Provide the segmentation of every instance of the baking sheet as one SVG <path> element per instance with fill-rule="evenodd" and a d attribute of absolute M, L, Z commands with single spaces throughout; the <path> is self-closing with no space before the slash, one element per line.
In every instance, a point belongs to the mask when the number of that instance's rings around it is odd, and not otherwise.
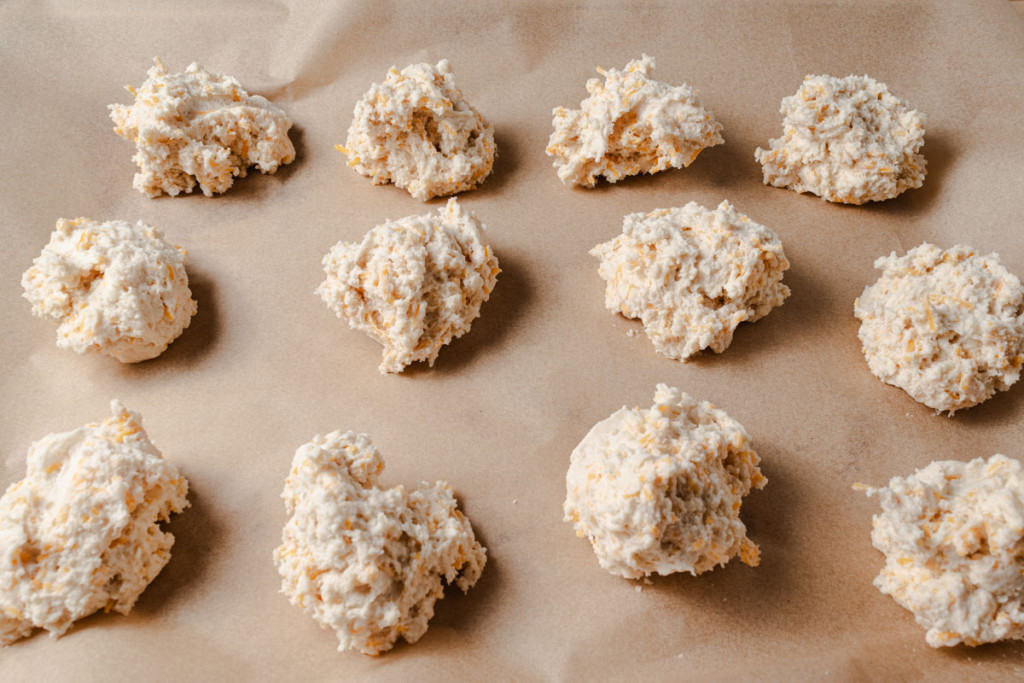
<path fill-rule="evenodd" d="M 860 354 L 852 301 L 875 277 L 874 258 L 927 241 L 999 252 L 1005 266 L 1024 276 L 1022 159 L 1024 153 L 1024 26 L 1007 2 L 858 2 L 520 3 L 24 2 L 0 4 L 4 142 L 0 306 L 7 325 L 0 348 L 0 486 L 19 479 L 32 440 L 104 417 L 113 396 L 142 413 L 150 437 L 190 480 L 192 507 L 169 525 L 177 540 L 170 563 L 127 617 L 95 614 L 56 642 L 40 634 L 0 651 L 0 679 L 131 680 L 518 679 L 522 680 L 799 678 L 980 679 L 1024 675 L 1024 644 L 931 650 L 910 614 L 870 585 L 883 560 L 869 543 L 870 520 L 878 505 L 849 488 L 856 481 L 879 484 L 938 458 L 968 459 L 1000 452 L 1022 458 L 1024 384 L 948 420 L 873 378 Z M 382 220 L 437 209 L 353 173 L 339 153 L 356 99 L 391 66 L 449 58 L 465 96 L 495 125 L 499 155 L 492 178 L 459 198 L 483 220 L 504 273 L 470 334 L 443 350 L 434 368 L 415 367 L 400 376 L 378 375 L 379 347 L 335 318 L 314 295 L 322 255 L 339 239 L 354 240 Z M 335 652 L 336 638 L 287 602 L 270 558 L 286 516 L 278 497 L 295 447 L 334 428 L 369 432 L 386 459 L 385 484 L 448 479 L 490 554 L 482 579 L 468 595 L 448 593 L 423 640 L 377 658 Z M 569 452 L 593 424 L 623 405 L 649 405 L 658 381 L 711 400 L 744 423 L 762 457 L 768 486 L 747 499 L 742 514 L 764 557 L 758 569 L 734 563 L 708 574 L 630 582 L 608 575 L 560 516 Z M 784 277 L 794 292 L 786 304 L 755 325 L 741 325 L 729 350 L 682 364 L 657 355 L 636 322 L 608 314 L 590 247 L 619 233 L 624 213 L 723 199 L 780 234 L 793 268 Z M 146 221 L 189 250 L 188 269 L 200 311 L 185 334 L 159 359 L 133 366 L 56 349 L 52 324 L 32 317 L 18 282 L 60 216 Z M 140 85 L 155 54 L 174 72 L 195 60 L 274 100 L 292 116 L 298 160 L 273 176 L 250 175 L 223 196 L 150 199 L 132 189 L 131 146 L 112 133 L 105 105 L 131 100 L 122 85 Z M 872 74 L 928 116 L 925 187 L 876 206 L 846 207 L 763 185 L 752 150 L 780 132 L 779 101 L 796 90 L 806 73 Z M 554 105 L 577 106 L 595 66 L 620 67 L 643 52 L 657 57 L 656 79 L 693 84 L 724 125 L 725 145 L 706 150 L 690 168 L 581 191 L 562 186 L 544 153 Z"/>

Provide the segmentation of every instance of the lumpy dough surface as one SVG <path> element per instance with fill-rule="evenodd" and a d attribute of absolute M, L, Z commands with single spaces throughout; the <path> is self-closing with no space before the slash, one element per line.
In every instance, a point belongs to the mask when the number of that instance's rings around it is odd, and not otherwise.
<path fill-rule="evenodd" d="M 340 651 L 355 650 L 372 656 L 391 649 L 400 636 L 412 644 L 425 635 L 436 601 L 443 596 L 443 584 L 455 585 L 466 593 L 478 580 L 486 561 L 486 551 L 475 538 L 470 522 L 458 509 L 449 485 L 442 481 L 410 491 L 403 487 L 379 488 L 376 481 L 385 464 L 366 434 L 334 432 L 317 437 L 297 450 L 282 495 L 290 518 L 283 530 L 282 543 L 274 552 L 274 561 L 282 578 L 282 593 L 324 627 L 336 631 Z"/>
<path fill-rule="evenodd" d="M 100 222 L 85 218 L 59 220 L 49 242 L 22 277 L 24 296 L 32 305 L 33 315 L 57 322 L 57 346 L 80 353 L 101 352 L 124 362 L 137 362 L 158 356 L 188 327 L 198 305 L 191 297 L 185 265 L 185 250 L 165 241 L 160 231 L 141 222 L 133 224 L 123 221 Z"/>
<path fill-rule="evenodd" d="M 875 268 L 883 272 L 877 281 L 865 289 L 854 305 L 854 315 L 860 320 L 859 337 L 871 372 L 884 382 L 903 389 L 916 400 L 936 410 L 953 412 L 979 404 L 1018 381 L 1024 357 L 1024 290 L 1019 279 L 1004 268 L 995 254 L 984 256 L 961 244 L 946 250 L 925 242 L 901 257 L 894 253 L 876 260 Z"/>
<path fill-rule="evenodd" d="M 111 405 L 112 416 L 98 424 L 90 424 L 69 432 L 50 434 L 32 444 L 28 454 L 25 478 L 11 485 L 0 500 L 0 644 L 8 645 L 42 627 L 55 637 L 65 633 L 73 622 L 101 609 L 128 614 L 141 593 L 168 562 L 174 537 L 157 524 L 187 507 L 188 481 L 154 448 L 142 427 L 140 417 L 115 400 Z"/>
<path fill-rule="evenodd" d="M 1007 639 L 1024 639 L 1024 475 L 1019 461 L 997 454 L 987 460 L 980 458 L 968 462 L 936 461 L 906 477 L 893 477 L 886 488 L 867 489 L 868 494 L 878 496 L 883 511 L 873 517 L 872 544 L 885 555 L 885 565 L 874 581 L 876 587 L 913 613 L 918 624 L 927 629 L 926 639 L 930 646 L 976 645 Z"/>
<path fill-rule="evenodd" d="M 421 201 L 473 189 L 491 173 L 496 151 L 493 128 L 465 98 L 455 84 L 454 75 L 447 60 L 441 60 L 436 66 L 424 63 L 410 65 L 401 70 L 391 67 L 382 83 L 373 84 L 356 105 L 345 144 L 338 149 L 347 155 L 351 167 L 377 184 L 393 183 Z"/>
<path fill-rule="evenodd" d="M 750 567 L 759 564 L 759 548 L 746 537 L 746 528 L 739 516 L 743 496 L 767 483 L 758 466 L 760 461 L 743 426 L 707 401 L 698 401 L 678 390 L 659 383 L 651 408 L 623 408 L 594 426 L 572 453 L 566 480 L 565 520 L 572 523 L 578 536 L 588 538 L 601 566 L 613 574 L 632 579 L 655 573 L 665 575 L 681 571 L 696 575 L 725 564 L 737 554 Z"/>
<path fill-rule="evenodd" d="M 891 94 L 886 85 L 865 75 L 840 78 L 824 75 L 808 75 L 795 95 L 783 98 L 780 111 L 783 115 L 783 136 L 770 140 L 769 149 L 757 148 L 755 158 L 762 166 L 764 183 L 801 192 L 809 192 L 829 201 L 856 205 L 893 198 L 905 191 L 923 185 L 927 160 L 919 152 L 924 143 L 925 116 Z"/>
<path fill-rule="evenodd" d="M 493 289 L 499 272 L 498 262 L 489 246 L 482 242 L 483 226 L 471 212 L 465 211 L 453 197 L 435 213 L 407 217 L 376 226 L 359 242 L 338 242 L 322 260 L 326 278 L 316 291 L 327 306 L 354 329 L 365 332 L 384 346 L 383 358 L 379 368 L 382 373 L 397 373 L 413 362 L 425 360 L 432 366 L 442 346 L 466 333 Z"/>
<path fill-rule="evenodd" d="M 686 84 L 673 86 L 648 77 L 655 65 L 654 57 L 643 55 L 641 59 L 630 61 L 624 69 L 597 70 L 605 79 L 590 78 L 585 85 L 590 96 L 580 102 L 580 110 L 557 107 L 553 110 L 553 130 L 546 151 L 563 183 L 593 188 L 600 176 L 612 184 L 627 176 L 689 166 L 703 149 L 723 143 L 722 126 L 703 105 L 695 89 Z"/>
<path fill-rule="evenodd" d="M 159 59 L 155 59 L 146 80 L 138 89 L 128 88 L 136 98 L 132 105 L 109 105 L 115 133 L 135 144 L 136 152 L 133 158 L 139 169 L 133 180 L 134 188 L 152 197 L 165 193 L 172 196 L 192 191 L 197 182 L 206 196 L 224 192 L 231 187 L 236 177 L 245 177 L 251 165 L 266 173 L 274 173 L 279 167 L 294 160 L 295 150 L 287 135 L 292 123 L 284 111 L 261 96 L 248 94 L 233 77 L 207 71 L 194 62 L 183 72 L 169 74 Z"/>
<path fill-rule="evenodd" d="M 621 235 L 592 249 L 590 254 L 600 259 L 599 274 L 606 281 L 605 306 L 610 311 L 641 320 L 647 334 L 659 352 L 673 359 L 685 360 L 706 347 L 720 353 L 730 345 L 735 328 L 743 321 L 755 322 L 784 301 L 791 291 L 782 281 L 783 272 L 790 267 L 777 234 L 737 211 L 725 200 L 713 211 L 692 201 L 683 207 L 626 215 Z"/>

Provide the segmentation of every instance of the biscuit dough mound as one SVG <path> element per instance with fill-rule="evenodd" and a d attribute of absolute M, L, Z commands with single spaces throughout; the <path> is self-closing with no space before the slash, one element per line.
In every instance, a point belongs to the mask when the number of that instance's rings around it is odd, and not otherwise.
<path fill-rule="evenodd" d="M 916 400 L 938 411 L 954 412 L 981 403 L 1000 391 L 1006 390 L 1019 379 L 1024 357 L 1024 290 L 1019 279 L 1002 267 L 996 254 L 984 256 L 961 244 L 946 250 L 925 242 L 901 257 L 894 253 L 876 260 L 875 267 L 883 272 L 876 282 L 866 288 L 854 304 L 854 314 L 861 322 L 858 335 L 871 372 L 884 382 L 900 388 Z"/>
<path fill-rule="evenodd" d="M 410 491 L 401 486 L 383 490 L 376 483 L 385 463 L 367 435 L 337 431 L 317 437 L 297 450 L 282 495 L 290 518 L 283 530 L 282 543 L 274 552 L 274 561 L 282 578 L 282 593 L 324 627 L 336 631 L 340 651 L 353 649 L 372 656 L 391 649 L 399 637 L 413 644 L 423 636 L 434 613 L 434 603 L 443 596 L 443 585 L 455 584 L 465 593 L 476 583 L 486 562 L 486 550 L 475 538 L 470 522 L 459 510 L 448 483 L 441 481 Z"/>
<path fill-rule="evenodd" d="M 49 242 L 22 277 L 23 295 L 32 305 L 33 315 L 57 322 L 57 346 L 80 353 L 101 352 L 126 363 L 142 361 L 158 356 L 188 327 L 198 305 L 191 297 L 185 265 L 186 250 L 166 242 L 160 231 L 139 221 L 134 225 L 124 221 L 98 222 L 85 217 L 72 220 L 59 219 Z"/>
<path fill-rule="evenodd" d="M 594 247 L 589 253 L 601 260 L 598 272 L 606 282 L 605 308 L 642 321 L 646 333 L 659 353 L 684 361 L 706 347 L 720 353 L 730 345 L 735 328 L 743 321 L 756 321 L 784 302 L 791 290 L 780 281 L 789 265 L 777 234 L 735 210 L 727 200 L 711 211 L 693 201 L 681 208 L 662 209 L 624 216 L 622 235 Z"/>
<path fill-rule="evenodd" d="M 327 306 L 354 329 L 363 331 L 385 347 L 379 370 L 383 373 L 398 373 L 412 362 L 426 360 L 432 366 L 441 348 L 452 340 L 466 333 L 493 289 L 500 269 L 491 248 L 481 241 L 484 227 L 472 213 L 464 210 L 453 197 L 435 213 L 407 217 L 376 226 L 358 243 L 339 242 L 324 256 L 323 263 L 326 278 L 316 291 Z"/>
<path fill-rule="evenodd" d="M 377 184 L 393 183 L 420 201 L 473 189 L 491 173 L 496 151 L 493 128 L 465 98 L 455 84 L 454 75 L 447 60 L 442 60 L 435 66 L 425 63 L 409 65 L 400 71 L 391 66 L 383 83 L 373 84 L 356 105 L 345 144 L 337 148 L 349 158 L 348 165 Z"/>
<path fill-rule="evenodd" d="M 782 137 L 770 140 L 770 148 L 755 150 L 755 158 L 762 166 L 764 183 L 802 193 L 809 192 L 829 201 L 856 205 L 893 198 L 909 189 L 921 187 L 925 176 L 926 159 L 919 153 L 924 143 L 925 117 L 889 92 L 887 86 L 865 75 L 840 78 L 824 75 L 808 75 L 795 95 L 783 99 L 780 111 L 784 116 Z"/>
<path fill-rule="evenodd" d="M 595 186 L 599 176 L 612 184 L 627 176 L 689 166 L 704 148 L 724 143 L 721 125 L 703 105 L 696 91 L 688 85 L 672 86 L 648 77 L 655 65 L 654 58 L 644 54 L 641 59 L 630 61 L 624 69 L 596 70 L 606 80 L 588 79 L 586 88 L 590 96 L 581 101 L 578 111 L 557 106 L 553 111 L 553 130 L 545 153 L 555 158 L 553 165 L 563 183 L 590 188 Z"/>
<path fill-rule="evenodd" d="M 138 90 L 127 88 L 135 97 L 133 105 L 109 104 L 110 114 L 117 134 L 136 145 L 134 159 L 139 169 L 133 180 L 134 188 L 152 197 L 165 193 L 172 196 L 191 192 L 197 182 L 206 196 L 224 192 L 232 186 L 235 177 L 245 177 L 250 166 L 256 166 L 262 173 L 274 173 L 279 167 L 294 160 L 295 150 L 287 135 L 292 123 L 284 111 L 261 96 L 248 94 L 235 78 L 207 71 L 194 62 L 184 72 L 169 74 L 158 58 L 147 72 L 148 77 Z"/>
<path fill-rule="evenodd" d="M 0 500 L 0 644 L 8 645 L 42 627 L 54 638 L 65 633 L 73 622 L 101 609 L 128 614 L 141 593 L 169 561 L 174 537 L 157 525 L 188 506 L 186 479 L 163 457 L 144 432 L 140 416 L 115 400 L 111 404 L 112 416 L 98 424 L 89 424 L 72 431 L 48 435 L 33 444 L 28 452 L 25 478 L 11 485 Z"/>
<path fill-rule="evenodd" d="M 623 408 L 595 425 L 574 450 L 566 477 L 565 521 L 572 522 L 578 536 L 588 538 L 602 568 L 630 580 L 655 573 L 665 575 L 677 572 L 701 573 L 723 565 L 736 555 L 748 566 L 759 565 L 759 548 L 746 537 L 746 528 L 739 516 L 743 496 L 767 483 L 758 466 L 760 461 L 745 430 L 738 422 L 706 401 L 697 401 L 679 390 L 659 383 L 650 409 Z"/>
<path fill-rule="evenodd" d="M 1024 639 L 1024 475 L 1020 461 L 997 454 L 987 459 L 979 458 L 966 463 L 955 461 L 937 461 L 907 477 L 893 477 L 886 488 L 867 488 L 868 495 L 878 495 L 883 511 L 873 517 L 872 545 L 885 555 L 886 563 L 873 585 L 913 613 L 918 624 L 927 629 L 926 640 L 931 647 L 952 646 L 962 643 L 972 646 L 1007 639 Z"/>

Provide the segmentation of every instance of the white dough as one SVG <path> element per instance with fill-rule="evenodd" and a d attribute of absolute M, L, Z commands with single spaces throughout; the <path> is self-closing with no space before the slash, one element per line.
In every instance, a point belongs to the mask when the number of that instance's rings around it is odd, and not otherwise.
<path fill-rule="evenodd" d="M 59 219 L 47 245 L 22 277 L 24 296 L 32 305 L 32 314 L 57 322 L 57 346 L 80 353 L 101 352 L 127 363 L 158 357 L 188 326 L 198 307 L 191 295 L 184 263 L 186 251 L 165 241 L 160 231 L 141 222 L 133 225 L 124 221 L 98 222 L 85 217 L 72 220 Z"/>
<path fill-rule="evenodd" d="M 456 585 L 465 593 L 476 583 L 486 562 L 486 550 L 476 541 L 470 522 L 459 510 L 448 483 L 440 481 L 409 492 L 402 486 L 382 490 L 376 483 L 385 463 L 367 435 L 336 431 L 324 436 L 318 435 L 297 450 L 282 495 L 290 518 L 283 530 L 282 543 L 274 552 L 274 561 L 282 578 L 282 593 L 324 627 L 336 631 L 340 651 L 352 649 L 372 656 L 391 649 L 399 637 L 413 644 L 423 636 L 434 613 L 434 603 L 443 596 L 443 585 Z"/>

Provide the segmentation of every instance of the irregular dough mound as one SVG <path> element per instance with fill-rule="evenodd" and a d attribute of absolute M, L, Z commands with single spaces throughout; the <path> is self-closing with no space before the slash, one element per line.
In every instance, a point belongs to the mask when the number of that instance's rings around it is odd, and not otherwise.
<path fill-rule="evenodd" d="M 376 226 L 358 243 L 339 242 L 324 256 L 323 263 L 326 279 L 315 291 L 337 316 L 346 320 L 352 328 L 366 333 L 385 347 L 380 368 L 381 373 L 399 373 L 412 362 L 426 360 L 432 366 L 442 346 L 466 333 L 493 289 L 500 269 L 491 248 L 480 240 L 485 226 L 470 212 L 464 211 L 453 197 L 438 213 L 407 217 Z"/>
<path fill-rule="evenodd" d="M 491 173 L 496 151 L 493 128 L 465 98 L 455 84 L 453 73 L 447 60 L 442 60 L 435 66 L 423 63 L 408 66 L 400 72 L 392 66 L 383 83 L 373 84 L 356 105 L 345 145 L 337 148 L 348 156 L 350 166 L 377 184 L 391 183 L 408 191 L 415 198 L 422 201 L 473 189 Z"/>
<path fill-rule="evenodd" d="M 402 486 L 386 489 L 377 487 L 377 479 L 385 464 L 366 434 L 334 431 L 326 436 L 318 436 L 297 450 L 282 495 L 290 518 L 283 530 L 282 543 L 274 552 L 274 560 L 282 579 L 282 593 L 324 627 L 336 630 L 340 651 L 353 649 L 372 656 L 391 649 L 400 636 L 412 644 L 422 637 L 434 612 L 434 603 L 443 596 L 442 582 L 467 592 L 477 581 L 486 562 L 486 549 L 476 541 L 470 522 L 458 509 L 449 485 L 443 481 L 409 492 Z"/>
<path fill-rule="evenodd" d="M 981 256 L 968 246 L 958 245 L 946 250 L 925 242 L 900 258 L 894 253 L 876 260 L 875 267 L 883 272 L 877 281 L 865 289 L 854 305 L 854 314 L 861 322 L 859 333 L 863 351 L 872 373 L 884 382 L 899 387 L 916 400 L 936 410 L 953 412 L 979 404 L 1018 381 L 1024 358 L 1024 290 L 1019 279 L 1002 267 L 996 254 Z"/>
<path fill-rule="evenodd" d="M 1024 639 L 1024 475 L 1019 461 L 997 454 L 987 460 L 979 458 L 967 463 L 956 461 L 937 461 L 905 478 L 893 477 L 886 488 L 867 489 L 868 495 L 878 495 L 883 512 L 873 517 L 872 544 L 886 556 L 886 564 L 873 583 L 881 592 L 892 596 L 899 604 L 914 614 L 916 622 L 927 629 L 926 640 L 931 647 L 952 646 L 962 643 L 972 646 L 1007 639 Z"/>
<path fill-rule="evenodd" d="M 702 104 L 695 90 L 687 84 L 673 86 L 647 77 L 656 64 L 654 58 L 644 54 L 641 59 L 629 61 L 624 71 L 596 69 L 606 80 L 594 78 L 587 81 L 586 88 L 590 96 L 582 101 L 579 111 L 557 106 L 553 111 L 553 130 L 545 153 L 555 158 L 553 164 L 562 182 L 590 188 L 595 186 L 599 175 L 612 184 L 627 176 L 689 166 L 703 149 L 723 143 L 722 126 Z"/>
<path fill-rule="evenodd" d="M 865 75 L 842 78 L 808 75 L 796 94 L 783 99 L 780 111 L 784 116 L 782 137 L 770 140 L 770 149 L 757 148 L 754 158 L 763 165 L 763 183 L 800 192 L 809 192 L 829 201 L 857 205 L 894 198 L 906 190 L 920 187 L 924 182 L 926 161 L 919 152 L 924 143 L 925 117 L 889 92 L 887 86 Z"/>
<path fill-rule="evenodd" d="M 622 234 L 591 249 L 590 254 L 600 259 L 599 274 L 606 281 L 605 308 L 642 321 L 647 334 L 659 352 L 673 359 L 684 361 L 706 347 L 720 353 L 730 345 L 735 328 L 743 321 L 756 321 L 784 302 L 791 290 L 780 281 L 789 265 L 777 234 L 736 211 L 727 200 L 712 211 L 692 201 L 682 208 L 658 209 L 648 213 L 631 213 L 624 218 Z"/>
<path fill-rule="evenodd" d="M 99 424 L 90 424 L 69 432 L 48 435 L 30 446 L 25 478 L 11 485 L 0 500 L 0 644 L 8 645 L 39 628 L 45 628 L 54 637 L 64 634 L 73 622 L 101 609 L 128 614 L 141 593 L 169 561 L 174 535 L 161 530 L 157 523 L 187 507 L 188 481 L 158 452 L 142 428 L 140 416 L 115 400 L 111 404 L 112 416 Z"/>
<path fill-rule="evenodd" d="M 198 306 L 191 296 L 184 262 L 186 251 L 165 241 L 159 230 L 140 222 L 133 225 L 124 221 L 98 222 L 85 217 L 72 220 L 60 219 L 47 245 L 22 277 L 23 295 L 32 305 L 32 314 L 57 322 L 57 346 L 80 353 L 98 351 L 126 363 L 142 361 L 159 356 L 188 326 Z"/>
<path fill-rule="evenodd" d="M 766 482 L 758 467 L 760 461 L 743 426 L 707 401 L 698 401 L 677 389 L 659 383 L 651 409 L 623 408 L 594 426 L 574 450 L 566 477 L 565 521 L 572 522 L 578 536 L 589 539 L 601 566 L 612 573 L 630 579 L 657 573 L 663 575 L 685 571 L 696 575 L 725 564 L 736 554 L 749 566 L 759 565 L 759 547 L 746 537 L 746 527 L 739 518 L 742 499 L 754 488 L 762 488 Z"/>
<path fill-rule="evenodd" d="M 197 182 L 206 196 L 224 192 L 232 186 L 235 177 L 245 177 L 249 167 L 255 165 L 262 173 L 274 173 L 279 166 L 295 160 L 295 150 L 287 134 L 293 123 L 282 110 L 261 96 L 248 94 L 234 77 L 209 72 L 194 62 L 183 72 L 169 75 L 159 59 L 155 59 L 146 80 L 138 90 L 128 87 L 136 99 L 131 106 L 116 104 L 108 105 L 116 134 L 136 144 L 134 159 L 139 168 L 133 179 L 134 188 L 152 197 L 191 192 Z"/>

